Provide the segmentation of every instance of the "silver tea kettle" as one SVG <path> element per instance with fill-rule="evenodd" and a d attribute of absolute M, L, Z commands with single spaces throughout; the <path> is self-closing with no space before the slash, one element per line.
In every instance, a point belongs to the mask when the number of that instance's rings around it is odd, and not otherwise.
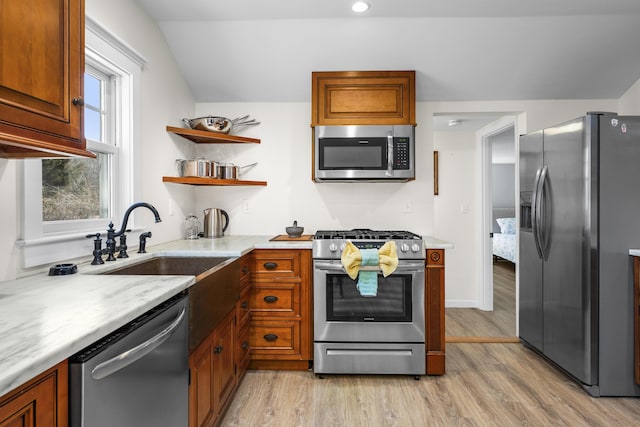
<path fill-rule="evenodd" d="M 203 211 L 204 213 L 204 238 L 215 238 L 222 237 L 229 224 L 229 217 L 226 211 L 216 208 L 208 208 Z M 223 222 L 223 216 L 225 220 L 223 224 Z"/>

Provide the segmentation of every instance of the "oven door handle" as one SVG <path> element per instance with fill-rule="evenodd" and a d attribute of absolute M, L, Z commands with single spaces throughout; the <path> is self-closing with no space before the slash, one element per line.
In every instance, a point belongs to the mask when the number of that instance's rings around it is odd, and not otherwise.
<path fill-rule="evenodd" d="M 419 273 L 424 271 L 425 267 L 424 259 L 419 262 L 415 262 L 403 261 L 399 263 L 395 271 L 395 272 L 414 273 Z M 332 271 L 346 273 L 344 268 L 341 263 L 336 261 L 315 261 L 314 265 L 316 269 L 326 271 Z M 365 267 L 360 269 L 362 270 L 369 269 Z M 374 268 L 379 271 L 379 268 Z"/>

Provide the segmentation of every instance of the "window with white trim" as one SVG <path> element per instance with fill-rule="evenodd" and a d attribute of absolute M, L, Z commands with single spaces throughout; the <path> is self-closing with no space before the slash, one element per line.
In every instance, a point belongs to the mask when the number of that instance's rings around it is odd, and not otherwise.
<path fill-rule="evenodd" d="M 24 161 L 23 174 L 23 216 L 22 239 L 18 242 L 23 248 L 23 267 L 30 267 L 90 255 L 93 244 L 85 237 L 89 234 L 104 233 L 110 221 L 118 224 L 122 212 L 134 199 L 139 183 L 135 183 L 133 170 L 136 163 L 134 144 L 139 112 L 138 103 L 140 74 L 144 59 L 124 45 L 92 20 L 87 19 L 84 86 L 84 124 L 87 148 L 96 154 L 97 158 L 29 159 Z"/>
<path fill-rule="evenodd" d="M 114 195 L 120 192 L 117 185 L 121 142 L 116 139 L 117 104 L 118 100 L 115 90 L 118 77 L 109 70 L 99 68 L 92 60 L 88 60 L 85 68 L 84 83 L 84 123 L 87 148 L 97 155 L 96 159 L 82 158 L 42 159 L 42 215 L 43 229 L 45 233 L 72 231 L 79 229 L 89 229 L 104 225 L 105 221 L 111 219 L 114 211 Z"/>

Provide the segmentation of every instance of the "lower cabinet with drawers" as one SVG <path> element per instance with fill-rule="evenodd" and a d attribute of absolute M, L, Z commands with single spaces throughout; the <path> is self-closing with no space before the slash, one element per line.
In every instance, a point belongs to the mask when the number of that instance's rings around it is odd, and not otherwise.
<path fill-rule="evenodd" d="M 304 249 L 297 250 L 283 249 L 255 249 L 251 255 L 251 271 L 250 302 L 251 317 L 249 336 L 251 351 L 250 369 L 273 369 L 308 370 L 312 359 L 312 317 L 311 298 L 312 274 L 311 251 Z"/>

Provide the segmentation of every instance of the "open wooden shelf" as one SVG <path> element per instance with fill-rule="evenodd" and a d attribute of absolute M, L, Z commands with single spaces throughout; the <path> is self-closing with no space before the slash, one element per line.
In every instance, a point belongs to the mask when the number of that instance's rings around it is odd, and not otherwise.
<path fill-rule="evenodd" d="M 261 143 L 260 139 L 244 137 L 207 131 L 197 130 L 167 126 L 166 131 L 179 135 L 196 143 L 210 144 L 215 143 Z"/>
<path fill-rule="evenodd" d="M 173 183 L 195 185 L 220 186 L 266 186 L 268 182 L 262 181 L 234 180 L 230 179 L 209 178 L 201 177 L 175 177 L 163 176 L 163 182 L 168 182 Z"/>

